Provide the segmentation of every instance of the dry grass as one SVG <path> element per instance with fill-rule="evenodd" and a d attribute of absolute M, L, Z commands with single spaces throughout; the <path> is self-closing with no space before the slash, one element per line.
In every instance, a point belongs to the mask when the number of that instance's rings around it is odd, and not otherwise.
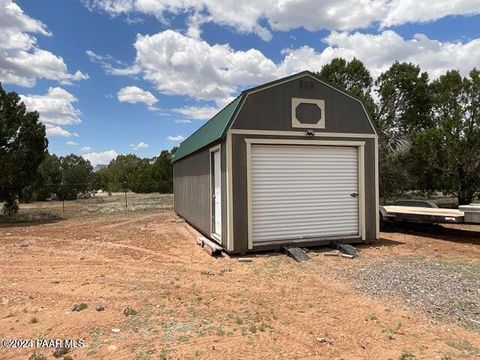
<path fill-rule="evenodd" d="M 153 193 L 149 194 L 138 194 L 129 192 L 125 201 L 125 193 L 114 193 L 110 195 L 103 193 L 97 194 L 96 198 L 67 201 L 49 201 L 20 204 L 20 209 L 18 213 L 12 217 L 8 217 L 0 213 L 0 223 L 45 222 L 52 222 L 74 217 L 93 215 L 109 214 L 157 209 L 158 210 L 173 208 L 173 195 Z"/>

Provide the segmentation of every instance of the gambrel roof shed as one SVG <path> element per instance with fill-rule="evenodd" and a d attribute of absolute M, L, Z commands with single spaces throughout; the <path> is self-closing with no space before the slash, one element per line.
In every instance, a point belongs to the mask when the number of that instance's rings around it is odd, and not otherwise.
<path fill-rule="evenodd" d="M 323 81 L 310 71 L 300 73 L 246 90 L 182 143 L 174 156 L 174 179 L 175 211 L 208 237 L 214 240 L 231 252 L 242 252 L 260 250 L 291 244 L 316 245 L 338 240 L 353 242 L 376 239 L 378 228 L 378 140 L 373 124 L 360 100 Z"/>

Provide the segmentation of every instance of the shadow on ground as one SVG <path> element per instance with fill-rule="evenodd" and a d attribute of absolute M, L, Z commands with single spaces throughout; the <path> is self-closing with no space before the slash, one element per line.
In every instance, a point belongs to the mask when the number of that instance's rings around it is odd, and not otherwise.
<path fill-rule="evenodd" d="M 420 236 L 427 236 L 434 239 L 448 241 L 456 243 L 467 243 L 475 245 L 480 245 L 480 232 L 473 227 L 469 228 L 469 225 L 465 225 L 461 228 L 455 228 L 437 224 L 431 225 L 406 223 L 404 224 L 390 224 L 381 230 L 387 232 L 398 232 Z"/>
<path fill-rule="evenodd" d="M 28 213 L 18 214 L 12 216 L 0 215 L 0 228 L 5 227 L 17 227 L 34 226 L 58 222 L 65 219 L 61 216 L 53 213 L 46 212 L 44 213 L 38 213 L 32 214 Z"/>

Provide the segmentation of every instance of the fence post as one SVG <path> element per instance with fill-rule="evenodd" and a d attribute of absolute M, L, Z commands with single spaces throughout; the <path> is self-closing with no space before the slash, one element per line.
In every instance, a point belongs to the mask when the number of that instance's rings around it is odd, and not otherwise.
<path fill-rule="evenodd" d="M 129 207 L 128 206 L 127 197 L 127 186 L 126 182 L 124 182 L 124 186 L 125 202 L 125 208 Z"/>
<path fill-rule="evenodd" d="M 62 211 L 64 215 L 65 213 L 65 195 L 64 186 L 64 182 L 63 179 L 61 183 L 62 189 Z"/>

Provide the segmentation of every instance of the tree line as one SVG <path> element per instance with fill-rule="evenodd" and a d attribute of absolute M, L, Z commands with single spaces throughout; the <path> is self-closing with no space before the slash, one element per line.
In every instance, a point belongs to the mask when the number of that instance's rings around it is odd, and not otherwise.
<path fill-rule="evenodd" d="M 170 151 L 166 150 L 162 151 L 159 156 L 151 158 L 141 158 L 132 154 L 120 155 L 106 166 L 94 172 L 91 163 L 80 156 L 73 154 L 59 157 L 54 154 L 47 153 L 44 159 L 39 166 L 32 182 L 21 191 L 19 199 L 25 201 L 42 201 L 52 198 L 63 200 L 73 200 L 92 191 L 100 190 L 109 192 L 128 191 L 139 193 L 150 193 L 154 192 L 173 193 L 173 179 L 172 158 L 176 148 Z"/>
<path fill-rule="evenodd" d="M 474 67 L 467 76 L 463 76 L 456 70 L 451 70 L 433 80 L 415 64 L 395 62 L 375 80 L 361 61 L 357 59 L 349 61 L 337 58 L 322 67 L 318 73 L 319 77 L 357 97 L 362 100 L 379 134 L 380 195 L 383 199 L 408 192 L 416 192 L 424 196 L 440 193 L 456 197 L 459 204 L 468 204 L 480 195 L 480 73 Z M 73 154 L 61 157 L 47 153 L 48 141 L 45 135 L 45 126 L 41 123 L 37 112 L 28 112 L 16 93 L 4 91 L 0 83 L 0 201 L 4 201 L 4 212 L 13 213 L 18 209 L 17 200 L 43 200 L 54 195 L 59 198 L 73 199 L 80 193 L 91 190 L 118 191 L 128 189 L 135 192 L 172 192 L 172 157 L 176 149 L 162 151 L 159 156 L 149 159 L 142 159 L 132 154 L 119 156 L 105 168 L 94 173 L 90 163 L 81 157 Z"/>
<path fill-rule="evenodd" d="M 379 133 L 379 154 L 380 194 L 384 198 L 412 191 L 417 192 L 426 197 L 438 192 L 458 198 L 458 204 L 469 204 L 480 195 L 480 72 L 474 67 L 467 76 L 462 77 L 458 70 L 451 70 L 431 81 L 427 72 L 422 72 L 419 66 L 409 63 L 395 62 L 374 81 L 371 75 L 362 62 L 355 58 L 348 62 L 343 59 L 337 58 L 321 68 L 318 75 L 325 80 L 342 88 L 361 99 L 364 103 Z"/>
<path fill-rule="evenodd" d="M 172 158 L 177 148 L 162 151 L 157 157 L 143 159 L 133 154 L 120 155 L 105 167 L 95 172 L 90 162 L 82 157 L 74 154 L 59 156 L 49 153 L 45 127 L 39 120 L 38 112 L 28 112 L 24 104 L 15 92 L 6 92 L 0 82 L 0 202 L 3 202 L 3 212 L 10 215 L 18 211 L 18 201 L 37 201 L 51 198 L 71 200 L 77 198 L 79 194 L 95 190 L 116 191 L 127 190 L 142 193 L 156 192 L 165 193 L 173 193 L 173 173 Z"/>

